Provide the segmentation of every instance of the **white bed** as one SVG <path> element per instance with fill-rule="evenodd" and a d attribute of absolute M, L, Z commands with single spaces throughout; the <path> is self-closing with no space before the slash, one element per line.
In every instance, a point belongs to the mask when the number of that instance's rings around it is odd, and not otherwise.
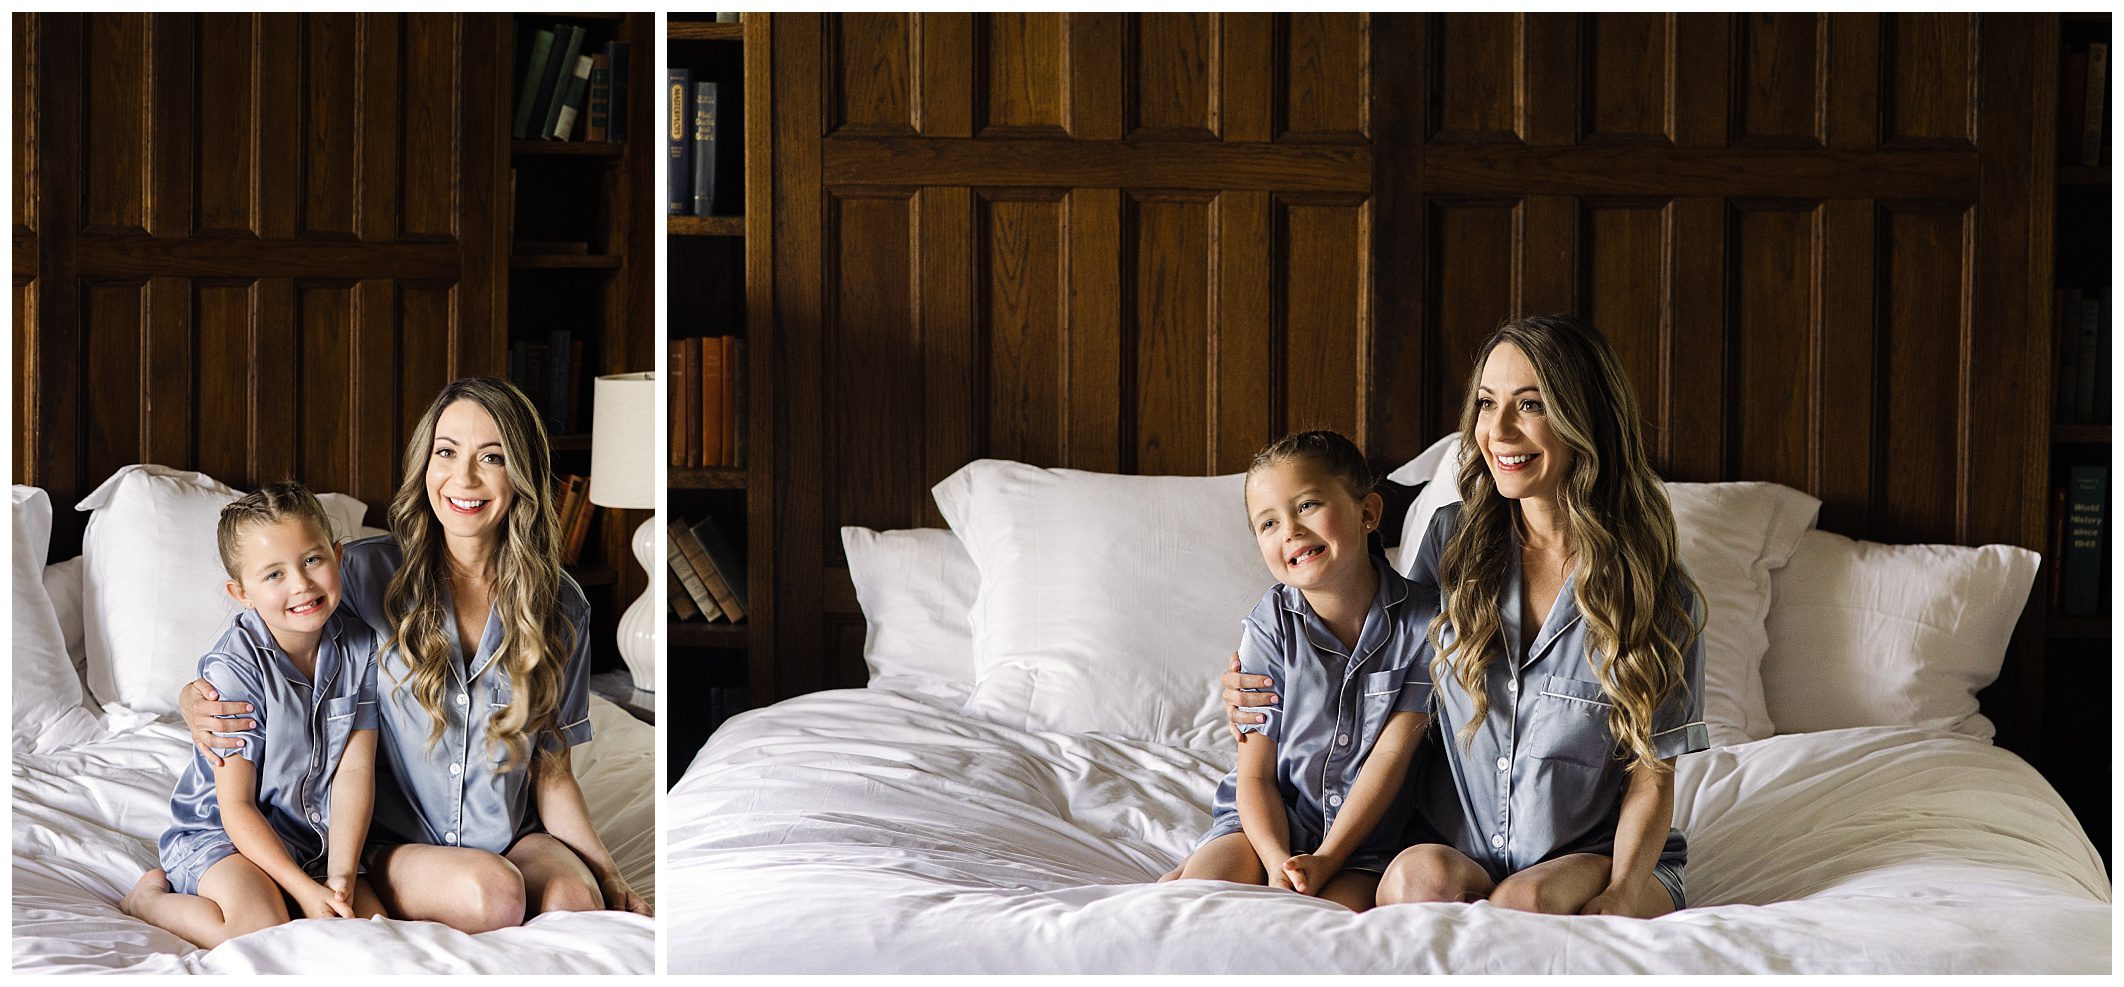
<path fill-rule="evenodd" d="M 668 959 L 672 973 L 943 972 L 1517 972 L 2104 973 L 2110 971 L 2111 883 L 2093 846 L 2051 786 L 2018 756 L 1992 745 L 1974 693 L 1991 680 L 2035 570 L 2034 554 L 2006 547 L 1878 546 L 1813 531 L 1814 499 L 1766 484 L 1670 485 L 1688 563 L 1715 605 L 1706 664 L 1706 708 L 1716 746 L 1678 763 L 1676 820 L 1690 838 L 1689 909 L 1654 921 L 1519 914 L 1484 903 L 1388 906 L 1361 915 L 1286 892 L 1214 882 L 1153 883 L 1208 825 L 1210 794 L 1234 758 L 1211 685 L 1243 605 L 1200 625 L 1170 587 L 1251 558 L 1243 528 L 1229 558 L 1207 558 L 1227 521 L 1201 500 L 1232 495 L 1202 479 L 1116 478 L 978 462 L 936 488 L 950 531 L 843 532 L 868 631 L 871 688 L 808 694 L 733 718 L 714 735 L 666 799 Z M 1207 635 L 1216 643 L 1175 659 L 1176 640 Z M 1434 458 L 1408 466 L 1419 478 L 1451 463 Z M 1107 614 L 1119 627 L 1083 629 Z"/>
<path fill-rule="evenodd" d="M 83 679 L 136 676 L 143 668 L 91 675 L 82 669 L 100 667 L 84 654 L 84 613 L 94 611 L 97 587 L 85 585 L 84 559 L 42 566 L 50 514 L 41 491 L 15 487 L 12 815 L 11 916 L 14 972 L 283 973 L 650 973 L 655 967 L 655 920 L 615 911 L 543 915 L 520 927 L 471 936 L 435 923 L 392 920 L 300 920 L 238 938 L 208 952 L 121 912 L 116 902 L 156 860 L 156 839 L 169 822 L 169 798 L 190 748 L 176 718 L 95 700 Z M 572 751 L 573 763 L 594 822 L 632 887 L 655 901 L 655 731 L 595 696 L 592 701 L 593 741 Z M 170 568 L 136 548 L 141 571 L 168 579 Z M 188 677 L 187 665 L 157 657 L 157 674 Z M 159 678 L 126 686 L 146 694 L 176 692 Z M 189 559 L 214 557 L 192 543 L 177 550 Z M 135 601 L 151 598 L 134 588 L 115 588 Z M 136 623 L 152 623 L 136 610 Z"/>

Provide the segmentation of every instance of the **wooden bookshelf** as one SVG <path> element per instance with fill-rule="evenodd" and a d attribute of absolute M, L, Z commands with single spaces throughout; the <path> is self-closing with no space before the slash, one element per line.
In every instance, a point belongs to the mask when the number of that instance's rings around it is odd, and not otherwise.
<path fill-rule="evenodd" d="M 667 251 L 667 340 L 734 335 L 745 339 L 743 407 L 738 409 L 738 427 L 743 429 L 744 465 L 735 467 L 668 466 L 668 511 L 693 523 L 709 517 L 744 560 L 747 616 L 742 622 L 682 620 L 666 611 L 670 696 L 709 711 L 708 715 L 672 721 L 666 745 L 670 779 L 676 780 L 709 734 L 731 713 L 767 703 L 773 695 L 774 557 L 771 519 L 775 496 L 771 420 L 776 395 L 769 372 L 772 362 L 771 243 L 751 232 L 771 230 L 771 150 L 765 138 L 771 117 L 767 54 L 772 16 L 750 13 L 742 24 L 672 19 L 663 44 L 669 66 L 691 70 L 693 81 L 718 84 L 718 208 L 730 215 L 664 217 Z M 710 689 L 720 699 L 710 711 Z"/>
<path fill-rule="evenodd" d="M 2095 421 L 2064 407 L 2074 383 L 2066 355 L 2079 328 L 2061 301 L 2066 291 L 2111 290 L 2111 185 L 2106 136 L 2101 164 L 2091 165 L 2067 154 L 2082 142 L 2082 120 L 2066 97 L 2076 87 L 2070 79 L 2073 52 L 2084 52 L 2091 42 L 2109 43 L 2111 20 L 2109 13 L 2074 13 L 2057 16 L 2050 76 L 2055 82 L 2054 99 L 2045 100 L 2054 134 L 2047 144 L 2051 181 L 2044 204 L 2052 231 L 2048 285 L 2053 293 L 2047 312 L 2053 354 L 2047 475 L 2052 488 L 2068 488 L 2073 466 L 2111 463 L 2111 424 L 2097 403 Z M 2042 612 L 2039 646 L 2044 657 L 2042 716 L 2058 728 L 2033 760 L 2064 797 L 2107 862 L 2110 843 L 2109 686 L 2112 616 L 2062 613 L 2058 604 L 2069 518 L 2051 518 L 2055 539 L 2048 547 L 2031 608 Z M 2102 589 L 2107 600 L 2115 530 L 2113 510 L 2104 510 Z M 2111 53 L 2108 76 L 2115 78 L 2115 53 Z M 2108 101 L 2115 98 L 2114 83 L 2106 83 Z M 2118 477 L 2110 473 L 2111 503 Z M 2105 341 L 2114 330 L 2104 324 Z"/>
<path fill-rule="evenodd" d="M 551 333 L 565 331 L 582 349 L 580 364 L 564 374 L 574 413 L 549 425 L 554 473 L 589 476 L 594 380 L 599 375 L 650 370 L 655 367 L 655 210 L 660 206 L 656 175 L 654 14 L 521 12 L 497 16 L 500 53 L 492 62 L 505 76 L 498 87 L 503 104 L 495 118 L 508 152 L 495 183 L 506 260 L 504 292 L 496 316 L 503 329 L 497 373 L 526 374 L 516 382 L 530 393 L 539 384 L 510 352 L 516 345 L 549 342 Z M 580 119 L 573 140 L 519 139 L 510 134 L 524 77 L 530 34 L 560 23 L 579 26 L 586 32 L 579 54 L 600 54 L 608 41 L 629 45 L 629 139 L 623 142 L 583 140 L 588 119 Z M 650 582 L 631 549 L 632 532 L 652 513 L 597 507 L 576 564 L 567 569 L 592 601 L 593 671 L 623 668 L 615 646 L 618 618 Z M 517 241 L 586 243 L 584 254 L 517 253 L 513 246 Z"/>

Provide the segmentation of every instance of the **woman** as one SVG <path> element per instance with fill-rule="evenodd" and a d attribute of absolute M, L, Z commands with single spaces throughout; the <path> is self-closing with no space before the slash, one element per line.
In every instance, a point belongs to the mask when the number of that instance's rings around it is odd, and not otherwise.
<path fill-rule="evenodd" d="M 1612 349 L 1593 327 L 1568 316 L 1538 316 L 1507 322 L 1480 349 L 1461 422 L 1460 504 L 1441 507 L 1417 552 L 1410 578 L 1441 587 L 1445 611 L 1434 624 L 1437 742 L 1420 755 L 1421 805 L 1435 832 L 1415 832 L 1381 878 L 1379 902 L 1484 899 L 1503 907 L 1551 913 L 1656 916 L 1682 908 L 1686 838 L 1672 827 L 1674 759 L 1709 746 L 1701 714 L 1701 617 L 1695 584 L 1682 569 L 1671 507 L 1646 455 L 1634 397 Z M 1240 706 L 1261 706 L 1260 677 L 1232 673 L 1224 677 L 1228 713 L 1234 724 L 1258 721 Z"/>
<path fill-rule="evenodd" d="M 371 625 L 382 642 L 377 659 L 382 724 L 375 818 L 365 864 L 385 909 L 392 917 L 439 921 L 473 933 L 515 925 L 540 912 L 616 908 L 649 915 L 649 907 L 626 883 L 594 829 L 570 766 L 568 748 L 588 740 L 589 604 L 578 586 L 561 571 L 548 442 L 535 408 L 516 387 L 493 377 L 459 379 L 444 388 L 418 423 L 407 446 L 403 480 L 387 512 L 392 534 L 348 544 L 342 570 L 344 606 Z M 187 685 L 180 705 L 195 741 L 211 761 L 227 743 L 212 731 L 247 729 L 244 704 L 220 702 L 203 680 Z"/>

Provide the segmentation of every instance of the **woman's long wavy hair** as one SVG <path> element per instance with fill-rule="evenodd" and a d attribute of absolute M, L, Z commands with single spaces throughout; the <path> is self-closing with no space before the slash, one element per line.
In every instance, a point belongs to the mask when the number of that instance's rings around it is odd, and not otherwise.
<path fill-rule="evenodd" d="M 1702 628 L 1684 602 L 1683 591 L 1701 600 L 1699 589 L 1680 564 L 1676 526 L 1663 483 L 1649 463 L 1633 390 L 1611 345 L 1590 325 L 1569 315 L 1542 315 L 1508 321 L 1480 347 L 1467 383 L 1457 475 L 1462 501 L 1459 528 L 1441 552 L 1438 575 L 1445 606 L 1430 630 L 1438 654 L 1435 676 L 1453 675 L 1474 701 L 1474 716 L 1460 738 L 1465 745 L 1488 712 L 1485 672 L 1505 651 L 1501 612 L 1516 531 L 1525 532 L 1518 502 L 1501 496 L 1477 443 L 1479 385 L 1489 354 L 1507 341 L 1526 355 L 1534 370 L 1549 427 L 1575 454 L 1557 493 L 1566 555 L 1575 563 L 1577 604 L 1588 626 L 1593 670 L 1612 705 L 1609 730 L 1637 765 L 1665 771 L 1652 742 L 1654 713 L 1688 689 L 1682 658 Z M 1440 643 L 1447 624 L 1456 630 L 1450 647 Z"/>
<path fill-rule="evenodd" d="M 511 682 L 512 702 L 488 723 L 487 740 L 506 749 L 505 771 L 524 765 L 533 740 L 555 730 L 564 666 L 574 646 L 572 626 L 560 615 L 560 531 L 552 495 L 550 447 L 542 421 L 527 397 L 511 383 L 494 377 L 472 377 L 446 384 L 417 424 L 405 451 L 403 479 L 388 509 L 389 524 L 405 558 L 389 584 L 384 606 L 393 632 L 384 646 L 398 648 L 408 661 L 411 693 L 431 717 L 430 747 L 442 737 L 454 618 L 441 593 L 448 574 L 443 534 L 428 497 L 426 477 L 440 414 L 458 401 L 471 401 L 492 416 L 502 439 L 506 475 L 514 495 L 493 562 L 496 612 L 501 615 L 502 637 L 495 661 Z"/>

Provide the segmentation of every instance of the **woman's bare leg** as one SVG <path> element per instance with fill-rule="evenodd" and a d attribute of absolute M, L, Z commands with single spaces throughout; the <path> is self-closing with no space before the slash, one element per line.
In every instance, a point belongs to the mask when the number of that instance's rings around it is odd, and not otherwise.
<path fill-rule="evenodd" d="M 1490 895 L 1495 886 L 1481 866 L 1453 847 L 1432 843 L 1412 846 L 1402 851 L 1389 865 L 1377 886 L 1376 899 L 1379 904 L 1427 902 L 1471 902 Z"/>
<path fill-rule="evenodd" d="M 210 950 L 230 938 L 290 921 L 280 887 L 263 871 L 240 854 L 233 854 L 211 866 L 199 880 L 200 895 L 177 894 L 168 887 L 164 870 L 149 870 L 120 904 L 125 912 L 164 929 L 200 947 Z"/>
<path fill-rule="evenodd" d="M 1178 879 L 1219 880 L 1258 885 L 1269 883 L 1258 854 L 1244 833 L 1231 833 L 1213 839 L 1196 850 L 1182 864 Z"/>
<path fill-rule="evenodd" d="M 595 877 L 578 855 L 562 841 L 546 833 L 531 833 L 520 840 L 505 855 L 521 871 L 530 915 L 554 911 L 586 911 L 604 909 L 605 903 Z"/>
<path fill-rule="evenodd" d="M 1575 915 L 1591 900 L 1607 887 L 1612 867 L 1612 858 L 1602 854 L 1581 853 L 1568 855 L 1541 862 L 1506 877 L 1489 896 L 1491 903 L 1503 908 L 1547 914 Z"/>
<path fill-rule="evenodd" d="M 519 925 L 525 917 L 525 878 L 516 865 L 498 854 L 470 848 L 407 844 L 387 848 L 377 853 L 368 879 L 382 908 L 391 918 L 436 921 L 473 934 Z"/>

